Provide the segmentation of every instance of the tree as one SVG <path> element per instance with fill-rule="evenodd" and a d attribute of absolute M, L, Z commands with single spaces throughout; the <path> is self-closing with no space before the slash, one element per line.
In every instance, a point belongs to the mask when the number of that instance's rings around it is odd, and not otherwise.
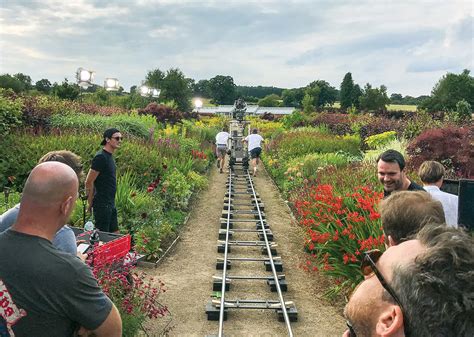
<path fill-rule="evenodd" d="M 26 90 L 31 90 L 32 88 L 32 81 L 31 77 L 22 73 L 18 73 L 13 75 L 13 77 L 14 77 L 24 84 L 25 91 Z"/>
<path fill-rule="evenodd" d="M 1 75 L 0 76 L 0 87 L 3 88 L 8 89 L 8 88 L 12 89 L 15 93 L 20 93 L 25 90 L 25 86 L 23 82 L 22 82 L 16 78 L 8 74 L 3 74 Z"/>
<path fill-rule="evenodd" d="M 352 103 L 358 110 L 360 107 L 360 98 L 363 94 L 363 92 L 359 85 L 357 84 L 355 84 L 353 88 L 352 95 Z"/>
<path fill-rule="evenodd" d="M 392 93 L 390 96 L 390 103 L 393 104 L 404 104 L 404 100 L 402 95 L 398 93 Z M 411 96 L 406 96 L 409 97 Z"/>
<path fill-rule="evenodd" d="M 52 89 L 52 93 L 58 97 L 64 99 L 74 100 L 78 97 L 80 93 L 80 89 L 78 85 L 76 84 L 69 84 L 67 78 L 65 78 L 65 80 L 59 85 L 56 81 L 53 85 Z"/>
<path fill-rule="evenodd" d="M 197 96 L 207 98 L 211 98 L 211 91 L 209 85 L 209 80 L 199 80 L 198 82 L 194 84 L 193 88 L 193 92 L 195 96 Z"/>
<path fill-rule="evenodd" d="M 148 72 L 146 76 L 146 84 L 151 87 L 161 90 L 160 99 L 165 100 L 174 101 L 180 111 L 186 111 L 190 110 L 191 106 L 190 100 L 192 95 L 191 84 L 191 80 L 186 78 L 179 68 L 171 68 L 164 74 L 159 68 Z"/>
<path fill-rule="evenodd" d="M 157 68 L 148 72 L 145 79 L 146 85 L 147 85 L 154 88 L 161 89 L 162 89 L 162 84 L 164 80 L 165 76 L 165 73 L 161 71 L 161 70 Z"/>
<path fill-rule="evenodd" d="M 443 76 L 437 83 L 432 90 L 431 97 L 422 102 L 421 107 L 425 108 L 429 111 L 445 111 L 456 110 L 456 104 L 464 99 L 472 108 L 474 105 L 474 77 L 470 76 L 470 71 L 466 69 L 461 74 L 457 75 L 458 74 L 449 73 Z"/>
<path fill-rule="evenodd" d="M 279 96 L 275 94 L 271 94 L 259 100 L 258 103 L 259 106 L 270 107 L 276 107 L 280 106 L 280 98 Z"/>
<path fill-rule="evenodd" d="M 354 84 L 351 73 L 349 71 L 344 77 L 342 82 L 340 86 L 340 101 L 341 109 L 345 110 L 353 105 L 353 96 Z"/>
<path fill-rule="evenodd" d="M 315 108 L 313 104 L 314 100 L 314 98 L 308 90 L 305 94 L 303 99 L 302 102 L 303 111 L 308 114 L 314 111 L 314 107 Z"/>
<path fill-rule="evenodd" d="M 41 79 L 35 83 L 35 86 L 36 90 L 37 90 L 46 94 L 47 94 L 51 91 L 52 87 L 52 86 L 51 82 L 47 79 Z"/>
<path fill-rule="evenodd" d="M 324 107 L 326 105 L 332 105 L 336 101 L 338 93 L 336 89 L 327 82 L 323 80 L 318 80 L 310 83 L 308 87 L 310 90 L 305 92 L 313 97 L 313 105 L 318 108 Z"/>
<path fill-rule="evenodd" d="M 209 87 L 211 92 L 211 96 L 215 104 L 231 104 L 235 101 L 236 95 L 235 91 L 236 85 L 234 84 L 233 77 L 229 76 L 218 75 L 209 80 Z"/>
<path fill-rule="evenodd" d="M 297 108 L 301 108 L 302 106 L 302 101 L 305 95 L 305 88 L 295 88 L 293 89 L 289 89 L 283 90 L 282 94 L 283 104 L 285 106 L 291 106 Z"/>
<path fill-rule="evenodd" d="M 387 94 L 387 88 L 383 85 L 380 86 L 380 88 L 373 88 L 368 82 L 364 89 L 363 95 L 360 98 L 360 107 L 365 110 L 371 111 L 380 110 L 380 109 L 385 110 L 387 105 L 390 101 Z"/>

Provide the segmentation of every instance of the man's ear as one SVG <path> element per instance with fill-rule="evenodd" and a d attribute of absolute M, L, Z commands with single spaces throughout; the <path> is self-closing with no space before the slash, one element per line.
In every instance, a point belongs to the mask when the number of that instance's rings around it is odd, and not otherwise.
<path fill-rule="evenodd" d="M 404 319 L 402 311 L 398 305 L 393 304 L 388 306 L 385 310 L 383 310 L 378 319 L 376 325 L 376 332 L 378 336 L 389 337 L 400 337 L 405 336 L 404 331 Z"/>
<path fill-rule="evenodd" d="M 69 196 L 66 200 L 62 202 L 60 207 L 62 215 L 68 215 L 71 210 L 72 207 L 74 207 L 74 198 L 71 196 Z"/>
<path fill-rule="evenodd" d="M 397 245 L 397 243 L 389 234 L 388 239 L 388 245 L 389 247 Z"/>

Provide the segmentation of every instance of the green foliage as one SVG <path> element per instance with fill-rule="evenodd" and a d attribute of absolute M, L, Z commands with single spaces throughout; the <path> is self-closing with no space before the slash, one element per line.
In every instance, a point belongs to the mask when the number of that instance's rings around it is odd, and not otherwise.
<path fill-rule="evenodd" d="M 363 161 L 368 163 L 375 164 L 376 160 L 379 156 L 379 155 L 388 150 L 391 149 L 395 150 L 401 153 L 407 159 L 407 150 L 408 143 L 405 139 L 399 140 L 395 138 L 394 139 L 387 142 L 388 143 L 383 143 L 378 146 L 373 150 L 369 150 L 364 153 L 364 157 Z"/>
<path fill-rule="evenodd" d="M 50 126 L 63 130 L 68 129 L 80 132 L 89 132 L 97 134 L 101 134 L 105 130 L 110 127 L 118 128 L 122 133 L 130 137 L 135 137 L 143 139 L 148 139 L 150 135 L 149 127 L 154 124 L 152 116 L 137 115 L 136 113 L 129 115 L 122 114 L 109 116 L 95 115 L 76 113 L 70 113 L 68 114 L 55 114 L 50 117 Z"/>
<path fill-rule="evenodd" d="M 69 84 L 68 80 L 66 78 L 60 85 L 56 83 L 53 84 L 52 91 L 53 95 L 54 95 L 62 99 L 74 100 L 79 96 L 80 92 L 80 87 L 76 84 Z"/>
<path fill-rule="evenodd" d="M 22 105 L 20 100 L 10 100 L 6 98 L 2 95 L 0 95 L 0 137 L 7 135 L 10 131 L 12 129 L 21 125 Z"/>
<path fill-rule="evenodd" d="M 135 245 L 134 247 L 137 253 L 146 255 L 146 259 L 150 261 L 156 261 L 162 251 L 160 247 L 162 235 L 159 230 L 159 226 L 145 225 L 138 229 L 134 236 L 135 240 Z"/>
<path fill-rule="evenodd" d="M 259 106 L 268 107 L 276 107 L 280 106 L 280 98 L 279 96 L 275 94 L 271 94 L 259 100 L 258 103 Z"/>
<path fill-rule="evenodd" d="M 191 105 L 190 101 L 192 94 L 190 79 L 186 78 L 182 71 L 178 68 L 171 68 L 164 73 L 159 68 L 148 72 L 146 76 L 146 84 L 152 87 L 161 89 L 160 98 L 166 101 L 174 101 L 177 105 L 178 110 L 185 112 L 190 110 Z"/>
<path fill-rule="evenodd" d="M 332 105 L 336 101 L 338 93 L 336 89 L 327 82 L 323 80 L 318 80 L 310 83 L 307 87 L 306 94 L 309 94 L 313 99 L 312 105 L 319 108 Z"/>
<path fill-rule="evenodd" d="M 35 88 L 40 92 L 47 94 L 49 94 L 52 88 L 52 86 L 51 82 L 47 79 L 41 79 L 35 83 Z"/>
<path fill-rule="evenodd" d="M 429 112 L 438 111 L 443 111 L 456 110 L 456 104 L 464 99 L 470 104 L 471 110 L 474 106 L 474 77 L 470 75 L 470 71 L 466 69 L 460 74 L 449 73 L 443 76 L 434 87 L 432 91 L 431 96 L 421 103 L 421 108 L 426 108 Z"/>
<path fill-rule="evenodd" d="M 441 124 L 440 121 L 435 120 L 432 115 L 427 112 L 427 111 L 422 109 L 416 112 L 413 118 L 408 121 L 404 129 L 403 133 L 403 137 L 407 139 L 412 139 L 416 137 L 425 130 L 432 128 L 437 127 Z"/>
<path fill-rule="evenodd" d="M 352 106 L 353 104 L 352 95 L 354 84 L 351 73 L 349 71 L 344 77 L 342 82 L 340 86 L 340 103 L 341 109 L 345 110 Z"/>
<path fill-rule="evenodd" d="M 315 107 L 313 104 L 313 103 L 315 99 L 315 95 L 317 95 L 317 91 L 315 90 L 308 90 L 307 88 L 307 90 L 302 101 L 302 103 L 303 111 L 307 114 L 309 114 L 314 111 Z"/>
<path fill-rule="evenodd" d="M 12 76 L 8 74 L 4 74 L 0 75 L 0 88 L 9 89 L 13 90 L 16 93 L 20 93 L 26 90 L 25 84 L 13 76 Z"/>
<path fill-rule="evenodd" d="M 458 120 L 462 122 L 463 121 L 470 121 L 472 118 L 472 109 L 470 103 L 468 102 L 464 99 L 463 99 L 456 103 L 456 111 Z"/>
<path fill-rule="evenodd" d="M 300 111 L 296 110 L 292 114 L 284 116 L 281 120 L 285 128 L 285 129 L 289 130 L 295 127 L 304 125 L 308 122 L 308 117 Z"/>
<path fill-rule="evenodd" d="M 360 139 L 357 135 L 339 136 L 334 136 L 321 133 L 317 131 L 295 130 L 281 135 L 280 137 L 276 137 L 268 146 L 268 153 L 277 155 L 280 159 L 287 158 L 292 158 L 303 155 L 313 153 L 328 153 L 340 151 L 357 156 L 360 152 L 359 147 Z"/>
<path fill-rule="evenodd" d="M 196 172 L 191 170 L 186 175 L 188 180 L 193 188 L 193 190 L 197 190 L 198 191 L 203 189 L 207 186 L 208 182 L 208 180 L 205 176 L 201 175 Z"/>
<path fill-rule="evenodd" d="M 236 87 L 233 78 L 230 76 L 217 75 L 209 80 L 209 88 L 211 92 L 211 96 L 215 104 L 232 104 L 236 97 L 235 89 Z"/>
<path fill-rule="evenodd" d="M 283 104 L 285 106 L 291 106 L 297 108 L 302 108 L 302 101 L 305 95 L 305 91 L 304 88 L 296 88 L 294 89 L 287 89 L 283 90 L 282 94 Z"/>
<path fill-rule="evenodd" d="M 192 191 L 192 186 L 187 180 L 186 176 L 182 173 L 176 169 L 174 169 L 166 175 L 163 183 L 163 187 L 165 194 L 164 198 L 166 203 L 166 206 L 174 209 L 183 210 L 187 208 Z"/>
<path fill-rule="evenodd" d="M 368 82 L 365 87 L 362 95 L 359 100 L 361 109 L 370 111 L 381 110 L 386 110 L 386 105 L 389 104 L 390 100 L 387 95 L 387 88 L 383 85 L 380 86 L 380 88 L 373 88 Z"/>
<path fill-rule="evenodd" d="M 365 138 L 365 142 L 371 149 L 375 149 L 385 145 L 390 142 L 396 139 L 396 132 L 394 131 L 388 131 L 383 133 L 370 136 L 366 139 Z"/>

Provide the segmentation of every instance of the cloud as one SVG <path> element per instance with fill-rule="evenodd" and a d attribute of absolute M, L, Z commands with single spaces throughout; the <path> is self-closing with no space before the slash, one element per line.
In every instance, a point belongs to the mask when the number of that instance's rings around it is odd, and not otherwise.
<path fill-rule="evenodd" d="M 125 88 L 139 83 L 150 69 L 178 67 L 189 77 L 197 79 L 208 79 L 220 74 L 233 76 L 236 83 L 244 85 L 271 85 L 283 87 L 303 86 L 316 79 L 323 79 L 338 87 L 345 73 L 351 71 L 357 83 L 386 84 L 389 89 L 413 96 L 428 92 L 444 71 L 473 67 L 472 31 L 473 17 L 465 14 L 473 11 L 469 1 L 458 0 L 446 1 L 415 2 L 408 0 L 392 1 L 258 1 L 180 1 L 174 0 L 104 1 L 20 0 L 3 2 L 0 11 L 1 72 L 25 72 L 31 76 L 58 81 L 72 73 L 80 66 L 97 70 L 97 84 L 101 77 L 117 77 Z"/>

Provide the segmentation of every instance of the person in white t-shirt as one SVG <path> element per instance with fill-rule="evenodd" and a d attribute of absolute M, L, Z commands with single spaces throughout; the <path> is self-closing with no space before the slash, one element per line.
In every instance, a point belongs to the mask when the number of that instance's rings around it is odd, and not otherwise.
<path fill-rule="evenodd" d="M 257 172 L 258 168 L 259 160 L 261 153 L 262 149 L 261 145 L 264 140 L 258 133 L 258 131 L 256 128 L 252 129 L 252 133 L 245 138 L 244 142 L 248 144 L 248 150 L 252 161 L 253 171 L 253 176 L 255 176 Z"/>
<path fill-rule="evenodd" d="M 441 191 L 440 188 L 443 183 L 443 177 L 445 173 L 445 170 L 442 164 L 436 161 L 424 161 L 419 168 L 418 174 L 424 186 L 423 187 L 432 197 L 432 198 L 441 202 L 445 214 L 446 222 L 449 226 L 457 227 L 458 223 L 458 196 Z"/>
<path fill-rule="evenodd" d="M 217 166 L 219 169 L 220 173 L 223 173 L 223 170 L 225 162 L 225 157 L 227 150 L 228 140 L 230 136 L 228 132 L 227 133 L 226 128 L 223 128 L 221 132 L 219 132 L 216 136 L 216 154 L 218 158 L 217 161 Z"/>

